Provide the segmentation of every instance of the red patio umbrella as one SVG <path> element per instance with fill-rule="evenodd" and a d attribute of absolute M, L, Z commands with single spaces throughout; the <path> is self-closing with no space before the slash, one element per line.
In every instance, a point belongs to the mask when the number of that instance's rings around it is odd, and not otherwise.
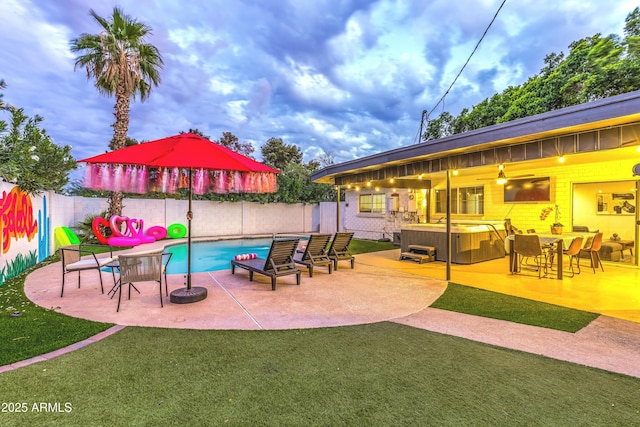
<path fill-rule="evenodd" d="M 207 139 L 191 133 L 185 133 L 131 146 L 77 161 L 87 163 L 85 186 L 96 189 L 142 193 L 146 193 L 150 188 L 167 192 L 173 192 L 178 188 L 188 188 L 189 204 L 187 215 L 188 226 L 187 261 L 187 287 L 171 292 L 171 301 L 177 303 L 186 303 L 198 301 L 206 298 L 206 288 L 191 287 L 191 241 L 192 193 L 204 194 L 210 192 L 225 193 L 229 192 L 262 193 L 278 191 L 275 177 L 279 171 L 240 154 Z M 196 188 L 193 189 L 193 170 L 196 170 Z M 149 175 L 149 168 L 154 170 L 154 174 Z"/>

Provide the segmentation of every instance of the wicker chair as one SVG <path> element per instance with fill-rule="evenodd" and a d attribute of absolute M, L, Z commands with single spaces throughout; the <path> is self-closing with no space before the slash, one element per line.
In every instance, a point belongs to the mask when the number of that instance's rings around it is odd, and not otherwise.
<path fill-rule="evenodd" d="M 141 282 L 148 282 L 153 281 L 158 282 L 161 307 L 163 307 L 162 284 L 162 277 L 164 268 L 163 261 L 163 253 L 154 253 L 152 254 L 140 254 L 122 255 L 118 256 L 120 276 L 113 293 L 112 298 L 118 291 L 118 300 L 117 311 L 118 313 L 121 301 L 122 287 L 124 284 L 128 284 L 128 299 L 130 299 L 132 286 L 139 294 L 140 292 L 132 283 Z M 165 277 L 165 288 L 168 293 L 167 286 Z"/>

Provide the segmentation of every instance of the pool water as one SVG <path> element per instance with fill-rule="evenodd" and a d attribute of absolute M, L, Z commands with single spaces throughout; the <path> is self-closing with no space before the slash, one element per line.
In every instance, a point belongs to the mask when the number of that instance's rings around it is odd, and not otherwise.
<path fill-rule="evenodd" d="M 230 261 L 237 255 L 241 254 L 254 253 L 263 258 L 267 256 L 272 242 L 272 238 L 261 238 L 259 239 L 238 239 L 228 240 L 192 242 L 191 259 L 191 272 L 196 272 L 217 271 L 231 268 Z M 187 271 L 187 244 L 167 246 L 164 252 L 170 252 L 173 254 L 167 268 L 167 274 L 185 274 Z"/>

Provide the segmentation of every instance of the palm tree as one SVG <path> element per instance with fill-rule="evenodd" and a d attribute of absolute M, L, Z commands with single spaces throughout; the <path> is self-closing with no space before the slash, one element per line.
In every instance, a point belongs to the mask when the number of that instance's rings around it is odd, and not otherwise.
<path fill-rule="evenodd" d="M 85 67 L 88 80 L 95 79 L 96 87 L 100 93 L 111 96 L 115 95 L 116 100 L 114 108 L 115 121 L 113 125 L 114 132 L 110 148 L 113 150 L 125 147 L 129 123 L 130 99 L 139 95 L 142 102 L 148 99 L 152 86 L 156 86 L 160 83 L 159 70 L 164 63 L 156 46 L 145 43 L 145 36 L 150 35 L 153 30 L 147 25 L 139 22 L 125 14 L 116 6 L 110 19 L 100 18 L 92 8 L 89 13 L 103 28 L 99 34 L 82 34 L 71 42 L 71 51 L 80 54 L 75 61 L 75 70 Z M 108 214 L 113 215 L 120 215 L 122 210 L 122 193 L 116 191 L 110 195 Z"/>

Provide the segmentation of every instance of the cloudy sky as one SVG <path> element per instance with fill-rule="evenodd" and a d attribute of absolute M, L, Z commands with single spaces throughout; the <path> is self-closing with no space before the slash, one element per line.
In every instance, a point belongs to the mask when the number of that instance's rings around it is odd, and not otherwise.
<path fill-rule="evenodd" d="M 228 130 L 244 142 L 252 142 L 259 160 L 260 147 L 271 137 L 280 137 L 287 143 L 299 146 L 308 162 L 324 151 L 332 155 L 337 163 L 416 143 L 422 111 L 434 109 L 502 4 L 502 0 L 181 0 L 99 0 L 1 0 L 0 5 L 0 77 L 8 84 L 3 100 L 45 118 L 43 126 L 58 144 L 70 144 L 77 159 L 103 153 L 112 137 L 113 99 L 98 94 L 82 69 L 74 73 L 74 56 L 69 49 L 69 41 L 83 33 L 99 33 L 99 26 L 88 13 L 90 8 L 106 18 L 118 4 L 127 14 L 154 28 L 148 42 L 158 47 L 165 61 L 160 86 L 154 89 L 148 102 L 132 102 L 129 136 L 143 142 L 196 128 L 215 139 Z M 608 0 L 507 0 L 490 30 L 446 100 L 431 114 L 434 118 L 445 109 L 455 115 L 510 85 L 518 85 L 541 70 L 546 54 L 567 52 L 569 43 L 597 33 L 623 35 L 624 20 L 638 1 Z"/>

